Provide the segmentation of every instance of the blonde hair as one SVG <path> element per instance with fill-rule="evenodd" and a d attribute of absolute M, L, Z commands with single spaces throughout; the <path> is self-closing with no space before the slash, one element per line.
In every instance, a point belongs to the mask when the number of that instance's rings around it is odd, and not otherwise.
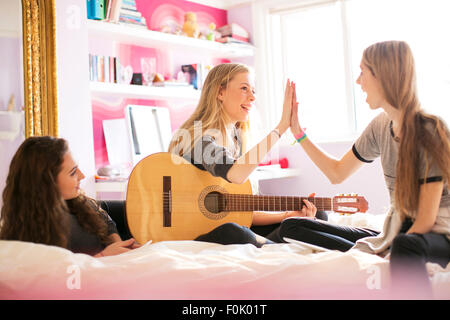
<path fill-rule="evenodd" d="M 169 146 L 169 152 L 182 156 L 192 150 L 195 144 L 207 131 L 211 132 L 215 130 L 216 132 L 220 133 L 225 147 L 234 144 L 230 140 L 226 130 L 227 116 L 224 110 L 222 102 L 218 97 L 221 90 L 226 89 L 230 81 L 239 73 L 250 73 L 249 67 L 241 64 L 226 63 L 218 65 L 210 70 L 205 80 L 199 102 L 194 112 L 181 126 L 174 135 Z M 249 125 L 248 121 L 236 123 L 236 128 L 242 142 L 242 153 L 246 151 L 247 136 Z M 201 134 L 194 134 L 197 128 L 196 124 L 201 124 Z"/>
<path fill-rule="evenodd" d="M 450 135 L 448 129 L 443 121 L 434 115 L 426 114 L 421 108 L 417 93 L 415 66 L 413 55 L 409 45 L 402 41 L 387 41 L 373 44 L 366 49 L 363 54 L 363 62 L 378 80 L 386 100 L 389 104 L 401 112 L 401 138 L 396 172 L 395 197 L 395 207 L 404 216 L 407 212 L 417 210 L 419 197 L 420 179 L 424 179 L 426 184 L 426 172 L 424 177 L 420 177 L 421 148 L 424 152 L 427 169 L 429 165 L 429 161 L 433 161 L 443 171 L 443 179 L 448 182 L 450 178 Z"/>

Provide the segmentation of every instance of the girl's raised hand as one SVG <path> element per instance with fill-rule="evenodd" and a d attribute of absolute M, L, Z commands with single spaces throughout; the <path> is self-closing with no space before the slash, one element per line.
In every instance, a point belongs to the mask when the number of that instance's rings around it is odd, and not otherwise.
<path fill-rule="evenodd" d="M 303 131 L 300 125 L 298 118 L 298 106 L 299 104 L 297 100 L 295 83 L 293 86 L 293 90 L 292 109 L 290 123 L 290 125 L 291 131 L 294 136 L 298 135 Z"/>
<path fill-rule="evenodd" d="M 277 127 L 280 133 L 281 134 L 282 134 L 289 128 L 291 120 L 292 105 L 294 89 L 293 91 L 293 83 L 288 79 L 286 83 L 284 99 L 282 116 L 280 121 Z"/>

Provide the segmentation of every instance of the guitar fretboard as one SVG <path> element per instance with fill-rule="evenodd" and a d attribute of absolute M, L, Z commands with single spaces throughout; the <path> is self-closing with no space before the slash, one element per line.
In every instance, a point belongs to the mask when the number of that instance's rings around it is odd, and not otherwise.
<path fill-rule="evenodd" d="M 305 205 L 303 201 L 305 199 L 314 204 L 318 210 L 322 210 L 329 211 L 333 210 L 332 203 L 332 198 L 314 197 L 277 196 L 248 195 L 242 194 L 223 194 L 220 205 L 223 211 L 299 211 Z"/>

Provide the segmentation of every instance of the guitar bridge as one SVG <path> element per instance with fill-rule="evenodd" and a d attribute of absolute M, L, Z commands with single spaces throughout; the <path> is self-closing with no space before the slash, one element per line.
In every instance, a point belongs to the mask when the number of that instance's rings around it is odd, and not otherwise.
<path fill-rule="evenodd" d="M 171 177 L 169 176 L 163 176 L 163 227 L 171 227 L 171 222 L 172 204 L 171 183 Z"/>

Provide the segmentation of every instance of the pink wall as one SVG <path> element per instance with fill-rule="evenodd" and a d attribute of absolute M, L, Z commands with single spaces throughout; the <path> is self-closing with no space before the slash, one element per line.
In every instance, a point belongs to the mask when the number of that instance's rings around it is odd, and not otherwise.
<path fill-rule="evenodd" d="M 129 104 L 135 104 L 168 107 L 170 112 L 173 131 L 181 125 L 193 111 L 196 103 L 182 102 L 175 102 L 159 101 L 128 99 L 100 98 L 93 96 L 92 103 L 95 164 L 96 168 L 109 164 L 102 126 L 102 120 L 124 118 L 124 108 Z M 130 65 L 134 72 L 141 72 L 140 57 L 155 57 L 157 62 L 156 71 L 166 78 L 174 78 L 180 69 L 182 64 L 188 64 L 202 62 L 214 64 L 218 62 L 199 53 L 171 52 L 149 48 L 124 45 L 120 45 L 115 49 L 110 42 L 103 42 L 96 39 L 89 42 L 89 52 L 93 54 L 113 56 L 118 56 L 122 65 Z M 199 28 L 207 27 L 212 21 L 219 27 L 227 23 L 227 11 L 181 0 L 163 0 L 156 1 L 136 0 L 136 8 L 145 18 L 149 29 L 159 31 L 161 24 L 172 21 L 182 26 L 184 20 L 184 12 L 191 11 L 196 12 Z"/>
<path fill-rule="evenodd" d="M 136 5 L 138 9 L 146 19 L 148 28 L 152 30 L 158 31 L 162 24 L 174 21 L 181 25 L 183 24 L 185 12 L 190 11 L 196 13 L 198 23 L 200 28 L 207 26 L 209 23 L 214 22 L 219 27 L 227 24 L 227 11 L 187 1 L 179 0 L 155 0 L 151 1 L 145 0 L 136 0 Z"/>

